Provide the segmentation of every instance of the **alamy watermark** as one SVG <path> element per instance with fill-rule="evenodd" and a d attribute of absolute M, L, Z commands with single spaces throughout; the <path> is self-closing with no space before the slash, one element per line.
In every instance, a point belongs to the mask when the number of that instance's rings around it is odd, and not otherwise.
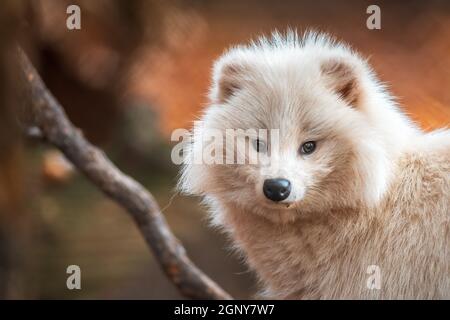
<path fill-rule="evenodd" d="M 377 5 L 371 5 L 367 7 L 366 13 L 371 15 L 367 18 L 366 23 L 366 25 L 369 30 L 377 30 L 381 29 L 381 10 L 379 6 Z"/>
<path fill-rule="evenodd" d="M 210 165 L 215 164 L 219 165 L 226 164 L 269 164 L 279 153 L 279 129 L 223 129 L 205 128 L 200 125 L 195 125 L 193 133 L 185 129 L 176 129 L 172 132 L 171 141 L 175 141 L 179 142 L 173 148 L 171 154 L 171 159 L 174 164 L 205 164 Z"/>
<path fill-rule="evenodd" d="M 67 278 L 66 282 L 66 286 L 69 290 L 73 290 L 75 289 L 80 290 L 81 288 L 81 268 L 77 265 L 69 265 L 66 270 L 66 273 L 71 275 Z"/>
<path fill-rule="evenodd" d="M 69 5 L 66 10 L 66 12 L 68 16 L 66 20 L 66 25 L 67 29 L 72 30 L 80 30 L 81 28 L 81 10 L 79 6 L 77 5 Z"/>
<path fill-rule="evenodd" d="M 367 279 L 366 283 L 366 287 L 371 290 L 380 290 L 381 288 L 381 279 L 382 281 L 381 274 L 381 268 L 377 265 L 369 265 L 367 268 L 366 273 L 370 275 Z"/>

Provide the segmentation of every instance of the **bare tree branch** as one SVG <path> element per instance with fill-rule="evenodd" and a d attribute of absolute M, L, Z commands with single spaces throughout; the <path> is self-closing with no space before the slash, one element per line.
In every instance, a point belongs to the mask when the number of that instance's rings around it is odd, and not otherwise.
<path fill-rule="evenodd" d="M 107 158 L 103 152 L 88 142 L 83 136 L 79 129 L 75 128 L 66 115 L 62 107 L 46 87 L 42 80 L 24 52 L 19 48 L 19 58 L 24 85 L 26 90 L 28 107 L 33 116 L 33 125 L 37 127 L 48 142 L 60 149 L 65 155 L 88 179 L 108 196 L 117 202 L 131 215 L 147 244 L 152 250 L 164 271 L 169 278 L 184 296 L 195 299 L 231 299 L 230 295 L 221 288 L 194 265 L 187 255 L 184 248 L 170 230 L 154 198 L 142 185 L 123 173 Z"/>

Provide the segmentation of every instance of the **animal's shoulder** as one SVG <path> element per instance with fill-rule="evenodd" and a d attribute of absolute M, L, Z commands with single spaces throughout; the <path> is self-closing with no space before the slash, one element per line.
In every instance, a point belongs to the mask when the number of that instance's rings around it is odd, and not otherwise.
<path fill-rule="evenodd" d="M 397 202 L 404 208 L 415 211 L 424 211 L 426 212 L 439 210 L 440 211 L 450 210 L 450 136 L 449 134 L 447 146 L 443 145 L 434 146 L 430 145 L 426 146 L 422 149 L 420 147 L 415 151 L 407 153 L 400 159 L 397 174 L 398 174 L 393 192 Z"/>

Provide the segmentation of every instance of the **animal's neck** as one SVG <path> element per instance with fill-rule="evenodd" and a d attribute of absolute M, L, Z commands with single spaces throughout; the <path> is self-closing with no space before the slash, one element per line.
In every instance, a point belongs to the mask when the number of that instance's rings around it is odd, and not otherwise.
<path fill-rule="evenodd" d="M 351 236 L 349 232 L 342 232 L 342 228 L 355 224 L 357 217 L 357 213 L 353 212 L 336 211 L 329 214 L 317 213 L 314 218 L 301 218 L 294 222 L 285 224 L 274 223 L 262 217 L 256 216 L 252 213 L 243 211 L 234 207 L 226 216 L 226 223 L 231 226 L 233 237 L 238 245 L 246 254 L 249 265 L 257 271 L 260 278 L 268 289 L 272 288 L 274 292 L 285 292 L 287 297 L 293 291 L 308 287 L 309 292 L 316 284 L 317 279 L 306 275 L 320 274 L 319 270 L 328 266 L 339 259 L 339 255 L 344 249 L 345 244 L 351 242 L 338 238 L 344 234 Z M 292 282 L 285 280 L 292 278 Z"/>

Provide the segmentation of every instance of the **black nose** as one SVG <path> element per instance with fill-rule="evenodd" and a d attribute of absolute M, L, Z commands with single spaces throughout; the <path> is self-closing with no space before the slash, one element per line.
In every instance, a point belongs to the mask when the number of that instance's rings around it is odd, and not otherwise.
<path fill-rule="evenodd" d="M 289 196 L 291 189 L 291 185 L 289 181 L 285 179 L 279 178 L 277 179 L 267 179 L 264 181 L 263 188 L 264 195 L 269 199 L 276 202 L 281 201 L 285 199 Z"/>

